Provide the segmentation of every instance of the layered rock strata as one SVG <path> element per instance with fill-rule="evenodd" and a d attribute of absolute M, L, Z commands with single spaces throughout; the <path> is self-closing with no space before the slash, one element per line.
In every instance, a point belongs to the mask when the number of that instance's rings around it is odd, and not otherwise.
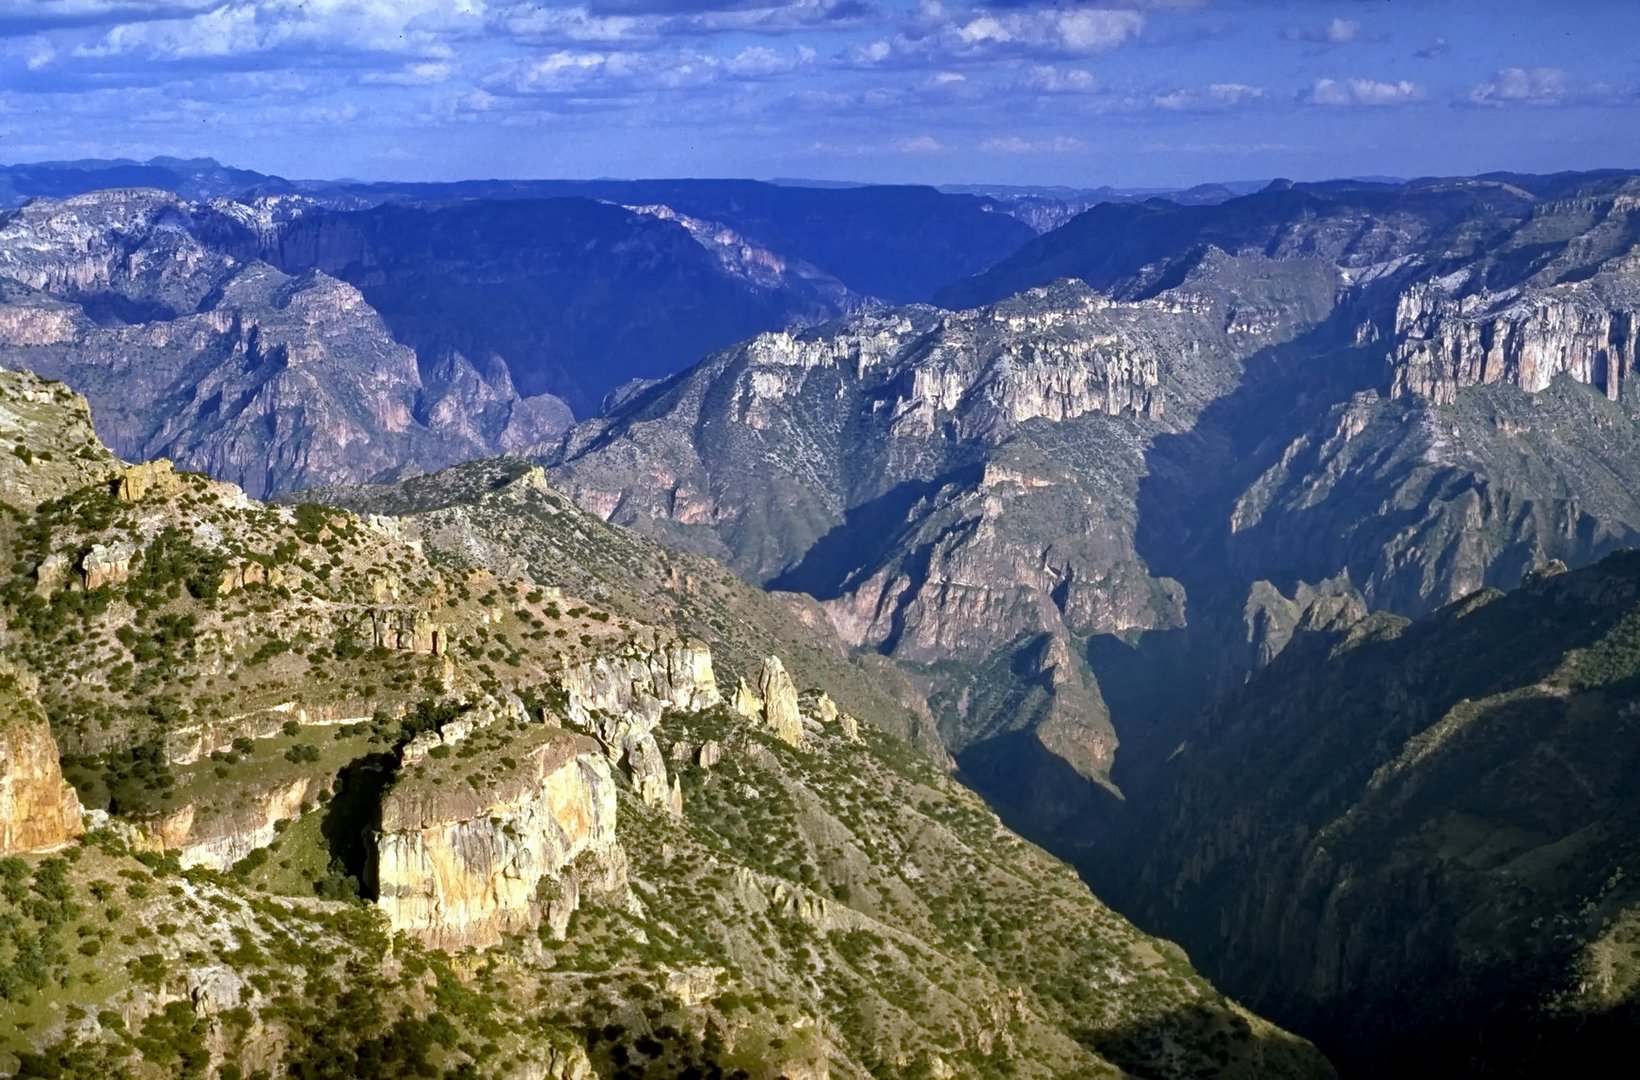
<path fill-rule="evenodd" d="M 33 696 L 27 676 L 0 659 L 0 856 L 57 849 L 80 835 L 83 830 L 80 802 L 72 787 L 64 780 L 58 750 L 45 714 Z"/>
<path fill-rule="evenodd" d="M 595 735 L 613 764 L 623 766 L 642 800 L 651 805 L 664 806 L 676 814 L 682 813 L 682 792 L 676 777 L 669 777 L 662 751 L 653 734 L 666 709 L 697 710 L 712 707 L 722 700 L 713 674 L 711 650 L 698 641 L 649 639 L 632 643 L 623 654 L 606 655 L 565 668 L 558 680 L 567 697 L 567 717 L 572 724 Z"/>
<path fill-rule="evenodd" d="M 561 937 L 584 889 L 619 890 L 625 886 L 625 858 L 616 840 L 616 786 L 607 759 L 593 739 L 539 724 L 521 746 L 510 749 L 511 768 L 503 762 L 478 785 L 432 782 L 442 771 L 441 762 L 427 761 L 410 766 L 383 799 L 371 884 L 391 929 L 409 933 L 430 945 L 452 951 L 496 945 L 505 934 L 529 931 L 545 922 Z"/>
<path fill-rule="evenodd" d="M 1640 337 L 1640 309 L 1630 305 L 1612 306 L 1590 291 L 1568 287 L 1499 296 L 1484 293 L 1460 297 L 1451 295 L 1434 282 L 1411 286 L 1399 299 L 1395 315 L 1396 347 L 1390 359 L 1393 396 L 1418 398 L 1440 405 L 1453 403 L 1460 388 L 1502 382 L 1534 394 L 1546 388 L 1557 375 L 1599 388 L 1612 400 L 1618 399 L 1624 379 L 1635 370 L 1637 342 Z"/>

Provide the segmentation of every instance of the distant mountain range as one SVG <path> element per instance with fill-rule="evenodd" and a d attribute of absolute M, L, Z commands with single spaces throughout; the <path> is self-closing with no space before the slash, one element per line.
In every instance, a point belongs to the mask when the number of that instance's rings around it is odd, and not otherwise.
<path fill-rule="evenodd" d="M 917 188 L 799 189 L 742 181 L 479 182 L 438 185 L 296 184 L 201 160 L 14 167 L 3 175 L 27 205 L 0 213 L 0 278 L 5 284 L 0 360 L 68 379 L 90 396 L 117 451 L 133 456 L 168 455 L 266 494 L 304 485 L 398 475 L 442 466 L 477 453 L 515 451 L 556 440 L 574 414 L 586 416 L 626 384 L 667 377 L 715 349 L 763 330 L 821 321 L 878 302 L 922 300 L 956 277 L 982 270 L 1029 239 L 1033 230 L 986 200 Z M 320 296 L 297 321 L 283 316 L 291 296 Z M 127 361 L 133 347 L 153 357 L 133 377 Z"/>

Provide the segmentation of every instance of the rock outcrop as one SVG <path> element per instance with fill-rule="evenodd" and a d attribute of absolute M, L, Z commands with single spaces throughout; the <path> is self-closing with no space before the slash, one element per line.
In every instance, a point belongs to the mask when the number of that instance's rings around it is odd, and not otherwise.
<path fill-rule="evenodd" d="M 1518 294 L 1453 296 L 1433 282 L 1410 287 L 1398 300 L 1394 326 L 1398 344 L 1390 358 L 1393 397 L 1416 397 L 1438 405 L 1451 404 L 1462 387 L 1504 382 L 1533 394 L 1545 388 L 1560 375 L 1598 388 L 1615 401 L 1626 377 L 1635 371 L 1640 325 L 1640 306 L 1612 306 L 1591 290 L 1574 285 Z"/>
<path fill-rule="evenodd" d="M 115 482 L 115 495 L 120 501 L 134 503 L 149 498 L 167 498 L 180 492 L 184 487 L 171 461 L 162 458 L 126 467 L 121 471 Z"/>
<path fill-rule="evenodd" d="M 718 704 L 721 699 L 713 671 L 711 652 L 702 642 L 685 640 L 657 640 L 653 636 L 629 644 L 623 653 L 606 655 L 564 669 L 557 678 L 567 697 L 567 719 L 575 726 L 595 735 L 613 763 L 624 767 L 642 800 L 682 813 L 682 794 L 675 778 L 669 778 L 663 753 L 653 734 L 666 709 L 700 710 Z"/>
<path fill-rule="evenodd" d="M 663 706 L 692 711 L 711 707 L 721 700 L 714 673 L 711 650 L 702 642 L 691 640 L 651 637 L 635 640 L 622 653 L 601 655 L 588 662 L 567 667 L 557 676 L 570 701 L 590 710 L 618 712 L 632 708 L 635 702 L 645 696 L 657 699 Z"/>
<path fill-rule="evenodd" d="M 138 822 L 131 831 L 132 846 L 136 851 L 175 852 L 181 865 L 226 871 L 256 850 L 270 846 L 278 836 L 281 825 L 300 816 L 324 791 L 324 784 L 304 775 L 270 785 L 239 792 L 232 805 L 205 816 L 191 803 L 150 821 Z"/>
<path fill-rule="evenodd" d="M 60 847 L 82 834 L 83 828 L 80 802 L 73 788 L 64 780 L 57 747 L 45 714 L 34 697 L 28 676 L 0 659 L 0 855 L 45 851 Z"/>
<path fill-rule="evenodd" d="M 96 193 L 58 202 L 41 199 L 0 221 L 0 361 L 65 380 L 95 405 L 101 438 L 130 460 L 167 456 L 261 496 L 319 483 L 367 479 L 530 446 L 556 437 L 572 419 L 556 398 L 522 399 L 499 363 L 477 368 L 460 355 L 433 350 L 423 357 L 401 343 L 355 286 L 302 266 L 284 273 L 260 259 L 269 240 L 237 203 L 198 204 L 158 191 L 123 190 Z M 145 480 L 162 478 L 166 465 L 154 462 L 121 480 L 120 498 L 140 498 Z"/>
<path fill-rule="evenodd" d="M 8 449 L 0 458 L 0 500 L 24 511 L 85 485 L 100 482 L 114 475 L 122 466 L 97 438 L 88 402 L 63 383 L 39 377 L 31 372 L 0 369 L 0 445 Z M 4 337 L 4 297 L 0 292 L 0 341 Z"/>
<path fill-rule="evenodd" d="M 804 738 L 802 717 L 798 707 L 797 689 L 778 656 L 770 656 L 763 661 L 758 682 L 762 705 L 762 717 L 765 723 L 782 741 L 794 746 L 802 745 Z"/>
<path fill-rule="evenodd" d="M 81 579 L 85 588 L 89 590 L 126 580 L 130 575 L 132 561 L 138 550 L 137 545 L 130 541 L 122 541 L 111 545 L 95 544 L 82 557 L 80 564 Z"/>
<path fill-rule="evenodd" d="M 532 930 L 545 921 L 560 937 L 584 890 L 614 892 L 625 888 L 625 858 L 616 840 L 616 789 L 608 762 L 593 739 L 537 724 L 524 745 L 510 749 L 511 766 L 499 762 L 480 785 L 433 782 L 446 771 L 440 761 L 428 760 L 409 766 L 383 798 L 370 885 L 391 927 L 444 950 L 494 946 L 506 934 Z"/>
<path fill-rule="evenodd" d="M 1291 598 L 1284 595 L 1269 581 L 1256 581 L 1249 592 L 1243 619 L 1249 653 L 1243 670 L 1253 671 L 1268 665 L 1297 638 L 1310 634 L 1342 633 L 1369 613 L 1366 602 L 1345 578 L 1314 585 L 1299 582 Z"/>
<path fill-rule="evenodd" d="M 779 657 L 770 655 L 761 662 L 757 679 L 757 689 L 753 690 L 742 677 L 738 682 L 733 707 L 739 715 L 767 726 L 778 738 L 792 746 L 801 746 L 804 741 L 804 730 L 797 689 Z"/>

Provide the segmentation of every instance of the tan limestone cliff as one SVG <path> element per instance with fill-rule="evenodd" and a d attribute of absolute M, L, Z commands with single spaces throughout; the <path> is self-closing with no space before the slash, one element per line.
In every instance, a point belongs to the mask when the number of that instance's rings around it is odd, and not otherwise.
<path fill-rule="evenodd" d="M 77 795 L 63 778 L 58 750 L 45 715 L 33 696 L 26 676 L 0 660 L 0 855 L 51 850 L 67 843 L 82 833 L 81 808 Z"/>
<path fill-rule="evenodd" d="M 206 815 L 192 803 L 153 820 L 136 823 L 131 836 L 133 848 L 140 851 L 176 852 L 182 866 L 226 871 L 254 851 L 271 845 L 279 834 L 280 824 L 297 818 L 323 788 L 324 784 L 304 775 L 238 794 L 233 806 Z"/>
<path fill-rule="evenodd" d="M 1623 378 L 1635 369 L 1640 314 L 1628 307 L 1614 308 L 1586 290 L 1559 287 L 1518 297 L 1482 295 L 1456 298 L 1435 283 L 1413 286 L 1399 298 L 1395 319 L 1396 347 L 1390 358 L 1393 396 L 1422 398 L 1438 404 L 1450 404 L 1461 387 L 1503 382 L 1533 393 L 1541 391 L 1559 374 L 1602 389 L 1609 398 L 1617 399 Z"/>
<path fill-rule="evenodd" d="M 802 745 L 804 738 L 802 718 L 799 710 L 797 689 L 778 656 L 768 656 L 763 662 L 759 676 L 758 685 L 763 704 L 762 711 L 763 720 L 778 738 L 794 746 Z"/>
<path fill-rule="evenodd" d="M 532 930 L 545 920 L 560 936 L 584 889 L 619 890 L 625 887 L 625 858 L 615 838 L 616 789 L 608 761 L 592 739 L 540 724 L 510 752 L 515 763 L 476 786 L 458 781 L 454 770 L 433 759 L 408 768 L 384 798 L 371 883 L 391 927 L 439 948 L 489 947 L 505 934 Z"/>
<path fill-rule="evenodd" d="M 137 502 L 150 498 L 167 498 L 179 493 L 184 486 L 171 461 L 164 459 L 158 459 L 128 467 L 123 470 L 115 482 L 115 495 L 122 502 Z"/>

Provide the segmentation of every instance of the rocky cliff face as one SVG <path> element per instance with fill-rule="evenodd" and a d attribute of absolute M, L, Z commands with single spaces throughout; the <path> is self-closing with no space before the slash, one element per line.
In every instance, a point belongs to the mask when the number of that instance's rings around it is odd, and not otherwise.
<path fill-rule="evenodd" d="M 552 474 L 582 505 L 603 516 L 728 559 L 755 581 L 814 595 L 840 638 L 919 666 L 953 660 L 989 671 L 981 686 L 947 668 L 929 673 L 923 691 L 949 703 L 941 725 L 953 750 L 1053 718 L 1051 742 L 1084 775 L 1103 778 L 1115 746 L 1094 681 L 1068 644 L 1077 635 L 1160 630 L 1182 622 L 1184 596 L 1176 584 L 1149 572 L 1135 549 L 1135 500 L 1147 441 L 1190 420 L 1232 384 L 1240 357 L 1267 348 L 1326 312 L 1333 299 L 1331 271 L 1204 255 L 1174 293 L 1142 302 L 1116 303 L 1079 284 L 1034 290 L 991 308 L 949 314 L 914 308 L 867 314 L 815 331 L 766 335 L 710 359 L 684 378 L 636 396 L 572 433 Z M 1062 706 L 1029 721 L 1019 704 L 993 711 L 1007 696 L 990 680 L 1061 688 Z M 1065 650 L 1059 664 L 1037 664 L 1023 653 L 1057 639 Z"/>
<path fill-rule="evenodd" d="M 281 231 L 266 257 L 291 274 L 316 269 L 355 284 L 392 327 L 395 338 L 413 346 L 426 368 L 449 357 L 508 380 L 527 395 L 552 394 L 586 414 L 629 380 L 662 378 L 715 349 L 767 328 L 828 318 L 856 303 L 845 289 L 819 272 L 740 242 L 731 229 L 677 214 L 660 205 L 633 209 L 579 198 L 466 201 L 435 207 L 389 205 L 356 211 L 310 213 Z"/>
<path fill-rule="evenodd" d="M 515 459 L 478 462 L 396 484 L 321 490 L 306 496 L 354 508 L 376 520 L 391 512 L 399 534 L 449 559 L 507 575 L 526 573 L 562 605 L 561 594 L 590 597 L 624 618 L 669 624 L 696 638 L 711 637 L 714 672 L 719 665 L 753 680 L 764 658 L 774 654 L 815 684 L 830 687 L 838 714 L 898 734 L 939 760 L 944 754 L 921 694 L 901 670 L 880 658 L 852 651 L 817 602 L 791 593 L 769 593 L 738 578 L 716 561 L 662 546 L 646 536 L 608 524 L 553 488 L 540 468 Z M 661 681 L 660 697 L 673 696 L 670 673 L 659 669 L 647 677 L 627 674 L 626 679 Z M 699 671 L 680 685 L 704 688 L 714 677 Z"/>
<path fill-rule="evenodd" d="M 893 672 L 847 656 L 813 606 L 750 593 L 703 560 L 675 557 L 578 512 L 527 471 L 466 507 L 488 542 L 468 561 L 427 518 L 362 517 L 318 505 L 264 506 L 233 487 L 159 463 L 118 469 L 27 512 L 0 512 L 0 606 L 9 658 L 39 674 L 37 708 L 0 710 L 0 820 L 6 848 L 61 842 L 74 827 L 45 717 L 69 750 L 62 767 L 102 826 L 63 856 L 6 857 L 0 878 L 0 1050 L 26 1071 L 136 1066 L 132 1031 L 155 1069 L 386 1077 L 457 1071 L 514 1080 L 578 1080 L 635 1069 L 650 1075 L 709 1075 L 749 1061 L 786 1076 L 971 1075 L 1000 1059 L 1042 1076 L 1215 1070 L 1230 1077 L 1330 1075 L 1313 1049 L 1214 993 L 1175 948 L 1146 937 L 1095 900 L 1071 871 L 1015 836 L 937 765 L 842 708 L 861 701 L 892 721 Z M 721 626 L 730 668 L 759 686 L 755 724 L 720 701 L 714 652 L 688 632 Z M 81 422 L 84 405 L 54 392 L 29 402 L 33 424 Z M 496 554 L 522 535 L 559 543 Z M 595 585 L 599 600 L 575 598 L 564 580 Z M 449 492 L 435 476 L 398 493 Z M 677 626 L 640 621 L 637 613 L 681 616 Z M 565 551 L 589 558 L 567 574 Z"/>
<path fill-rule="evenodd" d="M 913 308 L 875 313 L 800 334 L 768 335 L 625 400 L 571 434 L 549 473 L 588 510 L 728 561 L 750 580 L 811 595 L 844 641 L 891 657 L 917 680 L 966 779 L 1055 850 L 1085 853 L 1089 874 L 1124 872 L 1099 846 L 1125 834 L 1138 806 L 1174 804 L 1165 769 L 1205 705 L 1282 661 L 1312 664 L 1373 610 L 1423 617 L 1484 587 L 1509 588 L 1556 562 L 1580 566 L 1640 537 L 1640 433 L 1625 384 L 1634 363 L 1633 179 L 1587 177 L 1275 192 L 1210 208 L 1111 208 L 1033 244 L 1034 270 L 1021 261 L 951 303 L 1013 299 L 948 316 Z M 1224 925 L 1246 925 L 1249 942 L 1284 941 L 1283 898 L 1298 888 L 1284 870 L 1223 903 Z M 1334 978 L 1339 997 L 1379 977 L 1365 960 L 1279 973 L 1291 987 Z M 1320 935 L 1350 958 L 1372 954 L 1346 897 Z M 1259 821 L 1238 817 L 1225 798 L 1213 845 L 1245 852 Z M 755 714 L 760 696 L 751 678 L 736 703 Z M 1099 288 L 1049 284 L 1070 273 Z"/>
<path fill-rule="evenodd" d="M 234 275 L 237 265 L 254 255 L 256 237 L 231 215 L 211 204 L 194 204 L 157 190 L 117 189 L 60 200 L 38 200 L 0 219 L 0 277 L 39 293 L 86 305 L 91 313 L 110 316 L 116 321 L 141 321 L 155 314 L 168 318 L 199 310 L 211 293 Z"/>
<path fill-rule="evenodd" d="M 182 866 L 226 871 L 254 852 L 269 847 L 277 837 L 280 829 L 329 794 L 324 780 L 304 775 L 266 785 L 248 786 L 237 793 L 232 807 L 200 807 L 190 803 L 160 817 L 138 821 L 130 833 L 133 850 L 175 854 Z"/>
<path fill-rule="evenodd" d="M 616 841 L 616 787 L 606 759 L 592 740 L 541 724 L 541 729 L 511 746 L 516 764 L 487 768 L 482 785 L 442 785 L 457 776 L 438 759 L 423 759 L 407 766 L 384 798 L 374 856 L 372 887 L 390 926 L 445 950 L 496 945 L 505 934 L 532 931 L 544 920 L 560 938 L 585 889 L 609 893 L 625 887 L 625 858 Z"/>
<path fill-rule="evenodd" d="M 662 751 L 653 733 L 666 709 L 700 710 L 720 702 L 710 650 L 700 641 L 650 641 L 632 642 L 623 654 L 601 656 L 589 662 L 567 667 L 558 677 L 559 686 L 566 695 L 569 722 L 596 735 L 614 764 L 622 765 L 643 800 L 650 805 L 668 807 L 674 814 L 682 814 L 682 795 L 675 781 L 669 779 Z"/>
<path fill-rule="evenodd" d="M 1440 405 L 1453 404 L 1460 388 L 1502 382 L 1534 394 L 1545 389 L 1555 377 L 1563 376 L 1599 389 L 1611 400 L 1618 399 L 1625 378 L 1635 371 L 1637 337 L 1640 333 L 1636 310 L 1627 306 L 1615 309 L 1586 290 L 1575 288 L 1503 297 L 1480 295 L 1453 297 L 1434 284 L 1422 284 L 1409 289 L 1398 301 L 1395 317 L 1396 348 L 1390 359 L 1393 396 L 1412 396 Z"/>
<path fill-rule="evenodd" d="M 0 660 L 0 856 L 60 849 L 83 832 L 81 805 L 72 787 L 64 780 L 56 744 L 45 715 L 33 695 L 30 679 L 6 662 Z"/>
<path fill-rule="evenodd" d="M 0 501 L 26 510 L 88 484 L 112 477 L 118 467 L 117 459 L 98 441 L 87 402 L 63 384 L 41 378 L 30 372 L 0 369 L 0 439 L 13 449 L 0 458 Z M 15 452 L 20 445 L 26 453 Z"/>
<path fill-rule="evenodd" d="M 733 704 L 735 711 L 741 716 L 764 724 L 782 741 L 794 747 L 803 745 L 804 731 L 797 689 L 779 657 L 771 656 L 764 659 L 758 671 L 755 690 L 742 678 L 739 682 Z M 837 719 L 835 706 L 830 705 L 831 720 Z M 821 701 L 829 705 L 829 698 L 822 697 Z"/>

